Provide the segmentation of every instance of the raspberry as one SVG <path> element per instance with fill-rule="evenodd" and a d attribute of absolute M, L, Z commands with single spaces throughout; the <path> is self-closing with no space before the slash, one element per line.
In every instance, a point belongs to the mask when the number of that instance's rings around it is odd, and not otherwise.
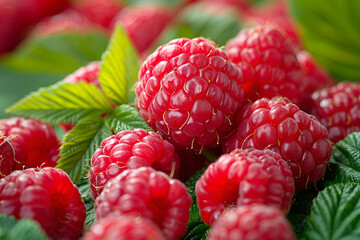
<path fill-rule="evenodd" d="M 289 211 L 295 187 L 291 172 L 286 162 L 282 160 L 280 155 L 270 150 L 263 150 L 249 149 L 243 150 L 237 149 L 229 154 L 223 154 L 216 162 L 211 164 L 196 183 L 195 191 L 201 216 L 205 223 L 209 224 L 213 224 L 214 222 L 225 209 L 232 208 L 239 206 L 260 203 L 277 207 L 282 210 L 285 214 Z"/>
<path fill-rule="evenodd" d="M 73 73 L 67 76 L 63 81 L 72 84 L 84 81 L 90 84 L 92 84 L 96 86 L 101 89 L 100 81 L 98 77 L 98 75 L 100 72 L 100 62 L 98 61 L 94 61 L 85 66 L 80 68 Z M 73 123 L 69 123 L 67 124 L 63 122 L 59 125 L 65 130 L 63 131 L 68 131 L 72 129 L 75 125 Z"/>
<path fill-rule="evenodd" d="M 117 13 L 121 10 L 123 6 L 121 5 L 120 1 L 114 0 L 82 0 L 75 2 L 75 4 L 74 9 L 78 12 L 85 16 L 92 22 L 100 25 L 106 28 L 110 28 L 111 25 L 113 20 Z"/>
<path fill-rule="evenodd" d="M 43 38 L 51 36 L 58 34 L 69 32 L 80 33 L 85 33 L 91 31 L 95 29 L 97 30 L 93 24 L 84 16 L 72 10 L 67 10 L 55 15 L 51 16 L 44 19 L 36 25 L 31 33 L 32 37 L 37 38 Z"/>
<path fill-rule="evenodd" d="M 198 151 L 218 145 L 222 138 L 232 130 L 231 126 L 234 115 L 238 110 L 243 102 L 242 77 L 241 71 L 229 61 L 225 52 L 217 48 L 213 42 L 202 38 L 191 39 L 180 38 L 160 47 L 145 61 L 141 67 L 135 91 L 137 96 L 136 101 L 140 115 L 148 122 L 151 127 L 160 132 L 163 137 L 179 148 L 190 148 Z"/>
<path fill-rule="evenodd" d="M 230 60 L 234 62 L 243 71 L 244 79 L 244 91 L 246 97 L 253 101 L 264 96 L 270 98 L 277 96 L 287 97 L 296 104 L 299 104 L 302 98 L 302 92 L 304 88 L 302 80 L 303 77 L 300 65 L 288 41 L 288 36 L 280 29 L 270 24 L 264 24 L 248 29 L 244 29 L 234 38 L 227 43 L 226 50 L 229 56 Z"/>
<path fill-rule="evenodd" d="M 238 131 L 228 141 L 224 143 L 223 150 L 227 151 L 231 151 L 236 148 L 240 148 L 244 149 L 249 148 L 263 149 L 267 148 L 280 154 L 284 160 L 288 162 L 292 172 L 297 190 L 311 185 L 321 178 L 326 168 L 326 163 L 330 158 L 332 145 L 329 139 L 327 130 L 315 117 L 302 111 L 294 104 L 285 98 L 274 98 L 270 100 L 266 98 L 262 98 L 253 103 L 243 107 L 238 116 Z"/>
<path fill-rule="evenodd" d="M 303 111 L 307 112 L 311 112 L 311 106 L 309 106 L 309 102 L 311 102 L 311 97 L 312 93 L 323 88 L 330 87 L 335 85 L 334 81 L 326 71 L 326 70 L 320 67 L 315 61 L 310 53 L 304 50 L 297 53 L 297 58 L 303 70 L 304 74 L 304 81 L 306 86 L 304 92 L 304 98 L 300 106 L 299 106 Z"/>
<path fill-rule="evenodd" d="M 260 205 L 241 206 L 235 209 L 232 209 L 223 213 L 212 227 L 208 240 L 221 240 L 244 239 L 280 240 L 295 240 L 296 238 L 293 232 L 290 224 L 287 220 L 277 208 L 258 204 Z"/>
<path fill-rule="evenodd" d="M 160 138 L 160 136 L 153 132 L 148 132 L 141 129 L 136 129 L 132 131 L 128 130 L 122 131 L 103 140 L 99 148 L 94 153 L 91 160 L 91 167 L 89 171 L 89 180 L 91 184 L 92 195 L 94 199 L 102 192 L 103 188 L 108 181 L 127 169 L 132 169 L 145 166 L 149 166 L 169 174 L 178 168 L 179 159 L 177 154 L 175 153 L 174 148 L 170 143 Z"/>
<path fill-rule="evenodd" d="M 4 178 L 0 180 L 0 213 L 14 216 L 18 219 L 29 218 L 38 222 L 51 239 L 78 239 L 83 230 L 83 226 L 86 215 L 86 209 L 79 192 L 77 188 L 71 181 L 67 174 L 60 169 L 47 167 L 42 169 L 27 169 L 23 171 L 16 171 Z"/>
<path fill-rule="evenodd" d="M 330 140 L 335 143 L 345 138 L 349 133 L 360 131 L 360 83 L 342 82 L 332 87 L 313 92 L 311 105 L 313 108 L 313 113 L 328 130 Z"/>
<path fill-rule="evenodd" d="M 134 215 L 127 214 L 120 216 L 111 216 L 101 219 L 97 222 L 91 228 L 82 239 L 83 240 L 115 239 L 119 239 L 150 240 L 166 240 L 162 233 L 160 229 L 149 219 Z"/>
<path fill-rule="evenodd" d="M 142 5 L 135 5 L 129 6 L 120 11 L 114 19 L 113 24 L 113 29 L 117 24 L 121 23 L 130 38 L 135 46 L 139 54 L 141 55 L 145 54 L 147 50 L 151 47 L 171 20 L 172 16 L 171 10 L 165 6 L 153 4 L 144 4 Z"/>
<path fill-rule="evenodd" d="M 104 189 L 95 202 L 95 211 L 98 220 L 111 214 L 118 215 L 133 213 L 139 216 L 145 217 L 153 220 L 162 231 L 165 237 L 170 240 L 179 239 L 186 231 L 186 225 L 189 219 L 189 210 L 192 204 L 192 200 L 190 194 L 186 192 L 184 184 L 175 179 L 170 179 L 167 175 L 162 172 L 157 171 L 149 167 L 140 167 L 142 168 L 126 170 L 122 173 L 108 182 Z"/>
<path fill-rule="evenodd" d="M 55 132 L 50 125 L 41 122 L 41 121 L 33 119 L 28 119 L 17 117 L 11 117 L 13 118 L 1 119 L 0 122 L 0 131 L 1 135 L 0 139 L 6 139 L 8 146 L 4 149 L 0 148 L 1 152 L 0 171 L 0 178 L 14 170 L 22 170 L 26 168 L 43 167 L 48 166 L 52 167 L 56 165 L 59 157 L 59 152 L 60 142 Z M 12 154 L 9 147 L 13 148 L 14 154 Z"/>

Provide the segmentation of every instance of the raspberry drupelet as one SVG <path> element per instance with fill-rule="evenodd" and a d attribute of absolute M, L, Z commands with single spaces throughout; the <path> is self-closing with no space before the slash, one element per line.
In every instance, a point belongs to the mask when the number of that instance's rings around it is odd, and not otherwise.
<path fill-rule="evenodd" d="M 229 61 L 227 54 L 216 47 L 215 43 L 202 38 L 191 39 L 181 38 L 172 41 L 160 47 L 148 57 L 141 67 L 139 74 L 139 80 L 136 86 L 136 103 L 140 114 L 152 128 L 159 132 L 164 138 L 172 143 L 179 149 L 185 148 L 200 151 L 210 147 L 215 147 L 232 129 L 234 117 L 243 102 L 244 97 L 242 87 L 242 74 L 239 68 Z"/>

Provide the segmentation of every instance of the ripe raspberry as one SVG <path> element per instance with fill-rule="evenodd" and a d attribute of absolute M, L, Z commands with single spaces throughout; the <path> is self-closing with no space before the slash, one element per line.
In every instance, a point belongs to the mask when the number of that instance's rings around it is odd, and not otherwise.
<path fill-rule="evenodd" d="M 42 169 L 35 168 L 22 171 L 16 171 L 4 178 L 0 180 L 0 213 L 14 216 L 18 219 L 29 218 L 38 222 L 51 239 L 78 239 L 83 230 L 83 226 L 86 215 L 86 208 L 81 199 L 80 193 L 77 188 L 71 181 L 67 174 L 60 169 L 47 167 Z"/>
<path fill-rule="evenodd" d="M 54 167 L 56 164 L 59 157 L 59 152 L 60 142 L 55 132 L 50 125 L 41 122 L 41 121 L 33 119 L 26 119 L 18 117 L 14 117 L 6 119 L 0 119 L 0 131 L 1 139 L 6 139 L 13 149 L 15 154 L 9 154 L 9 148 L 3 149 L 6 152 L 0 152 L 1 156 L 0 167 L 0 178 L 14 170 L 22 170 L 26 168 L 44 167 L 47 166 Z"/>
<path fill-rule="evenodd" d="M 221 240 L 244 239 L 280 240 L 295 240 L 296 238 L 293 232 L 290 224 L 278 209 L 273 207 L 258 204 L 258 205 L 243 206 L 224 212 L 215 223 L 212 227 L 208 240 Z"/>
<path fill-rule="evenodd" d="M 98 30 L 95 25 L 90 22 L 86 17 L 72 10 L 66 10 L 56 15 L 50 16 L 44 19 L 36 25 L 32 32 L 31 31 L 31 36 L 35 38 L 43 38 L 58 34 L 69 32 L 80 33 L 86 33 L 94 30 L 94 29 Z"/>
<path fill-rule="evenodd" d="M 129 6 L 120 11 L 114 19 L 113 24 L 113 28 L 120 23 L 124 28 L 134 45 L 140 55 L 145 54 L 148 49 L 152 46 L 161 33 L 165 28 L 172 18 L 171 10 L 166 7 L 161 5 L 147 4 L 141 5 L 135 5 Z"/>
<path fill-rule="evenodd" d="M 304 89 L 302 78 L 303 78 L 301 67 L 288 41 L 289 40 L 285 32 L 271 24 L 266 24 L 243 30 L 234 38 L 227 43 L 226 50 L 230 59 L 243 71 L 244 79 L 244 89 L 246 97 L 253 101 L 264 96 L 270 98 L 277 96 L 287 97 L 296 104 L 299 104 L 302 98 L 302 92 Z"/>
<path fill-rule="evenodd" d="M 80 68 L 73 73 L 67 76 L 63 81 L 72 84 L 79 82 L 85 81 L 90 84 L 92 84 L 96 86 L 101 89 L 100 81 L 98 77 L 98 75 L 100 72 L 100 62 L 98 61 L 94 61 L 85 66 Z M 67 124 L 62 122 L 60 125 L 64 130 L 64 131 L 68 131 L 72 129 L 75 125 L 73 123 L 69 123 Z"/>
<path fill-rule="evenodd" d="M 101 219 L 93 225 L 89 231 L 85 235 L 82 239 L 83 240 L 115 239 L 122 240 L 128 239 L 141 240 L 166 240 L 158 226 L 149 219 L 142 217 L 129 214 L 120 216 L 111 216 Z"/>
<path fill-rule="evenodd" d="M 121 1 L 115 0 L 82 0 L 74 3 L 74 9 L 86 17 L 92 22 L 100 25 L 104 27 L 104 28 L 108 28 L 110 27 L 113 20 L 116 15 L 123 7 L 120 2 Z"/>
<path fill-rule="evenodd" d="M 179 164 L 178 155 L 175 153 L 174 148 L 170 143 L 160 138 L 160 136 L 153 132 L 148 132 L 141 129 L 136 129 L 132 131 L 128 130 L 122 131 L 103 140 L 99 148 L 94 153 L 91 160 L 91 167 L 89 171 L 89 180 L 91 184 L 92 195 L 94 199 L 102 192 L 103 188 L 108 181 L 127 169 L 132 169 L 145 166 L 149 166 L 169 174 L 177 169 Z"/>
<path fill-rule="evenodd" d="M 217 48 L 213 42 L 202 38 L 191 39 L 180 38 L 160 47 L 144 62 L 140 70 L 139 77 L 135 91 L 137 96 L 136 101 L 140 114 L 152 127 L 160 132 L 163 137 L 179 148 L 189 148 L 200 151 L 204 148 L 216 146 L 226 134 L 233 130 L 230 126 L 235 114 L 243 102 L 242 77 L 241 71 L 229 61 L 225 52 Z"/>
<path fill-rule="evenodd" d="M 285 98 L 274 98 L 270 100 L 266 98 L 262 98 L 251 104 L 246 105 L 239 113 L 238 118 L 238 131 L 228 141 L 224 143 L 223 150 L 227 151 L 231 151 L 236 148 L 244 149 L 249 148 L 263 149 L 267 148 L 280 154 L 284 160 L 286 160 L 291 168 L 297 190 L 311 185 L 321 178 L 326 168 L 326 163 L 330 158 L 332 145 L 329 140 L 328 133 L 325 127 L 313 116 L 302 111 L 294 104 Z"/>
<path fill-rule="evenodd" d="M 111 214 L 118 215 L 133 213 L 139 216 L 145 217 L 153 220 L 162 231 L 165 237 L 170 240 L 179 239 L 186 231 L 186 225 L 189 219 L 189 210 L 192 204 L 192 200 L 190 194 L 186 192 L 184 184 L 175 179 L 170 179 L 167 175 L 162 172 L 157 171 L 149 167 L 140 167 L 142 168 L 127 170 L 122 173 L 108 182 L 103 191 L 95 201 L 95 211 L 98 220 Z"/>
<path fill-rule="evenodd" d="M 286 214 L 289 210 L 291 205 L 295 187 L 291 172 L 286 162 L 282 159 L 280 155 L 270 150 L 263 150 L 249 149 L 243 150 L 237 149 L 229 154 L 223 154 L 216 162 L 211 164 L 196 183 L 195 191 L 201 216 L 205 223 L 209 224 L 213 224 L 214 222 L 225 209 L 232 208 L 239 206 L 260 203 L 277 207 Z"/>
<path fill-rule="evenodd" d="M 323 88 L 334 86 L 335 82 L 326 71 L 326 70 L 320 67 L 315 61 L 310 53 L 304 50 L 297 53 L 297 58 L 303 70 L 305 76 L 304 77 L 305 87 L 304 94 L 304 98 L 301 103 L 300 107 L 303 111 L 311 113 L 311 97 L 312 93 Z"/>
<path fill-rule="evenodd" d="M 360 83 L 342 82 L 330 88 L 320 90 L 313 93 L 311 106 L 313 107 L 313 113 L 328 130 L 330 140 L 335 143 L 345 138 L 349 133 L 360 131 Z"/>

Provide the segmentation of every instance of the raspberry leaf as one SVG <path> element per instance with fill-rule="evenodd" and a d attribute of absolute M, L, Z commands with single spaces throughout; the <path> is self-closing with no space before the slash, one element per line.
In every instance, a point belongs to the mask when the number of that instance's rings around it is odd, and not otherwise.
<path fill-rule="evenodd" d="M 123 130 L 127 130 L 137 128 L 141 128 L 147 130 L 151 130 L 151 129 L 143 118 L 141 118 L 136 109 L 127 104 L 122 104 L 113 111 L 112 116 L 111 114 L 107 120 L 107 121 L 109 128 L 116 132 Z"/>
<path fill-rule="evenodd" d="M 0 214 L 0 239 L 15 240 L 28 240 L 30 239 L 45 240 L 49 239 L 42 229 L 41 228 L 35 221 L 28 219 L 17 220 L 12 216 L 8 216 Z"/>
<path fill-rule="evenodd" d="M 39 119 L 45 122 L 49 122 L 55 125 L 64 122 L 77 122 L 81 120 L 101 115 L 103 113 L 111 111 L 111 105 L 101 91 L 95 86 L 85 82 L 70 84 L 61 82 L 46 88 L 41 88 L 37 91 L 29 94 L 7 109 L 7 112 L 18 115 Z"/>
<path fill-rule="evenodd" d="M 358 24 L 360 21 L 360 2 L 357 0 L 320 0 L 316 1 L 310 0 L 293 0 L 290 1 L 293 14 L 298 21 L 300 28 L 303 41 L 307 49 L 321 65 L 325 67 L 331 74 L 340 80 L 346 80 L 359 81 L 360 77 L 360 31 Z"/>
<path fill-rule="evenodd" d="M 334 184 L 324 189 L 314 200 L 312 208 L 305 231 L 305 239 L 315 239 L 319 240 L 326 239 L 360 239 L 360 185 L 357 183 L 346 183 L 344 184 Z"/>
<path fill-rule="evenodd" d="M 91 227 L 94 222 L 95 224 L 96 218 L 94 207 L 94 201 L 91 195 L 90 183 L 87 179 L 83 178 L 75 185 L 77 185 L 81 195 L 83 201 L 84 201 L 86 208 L 86 217 L 84 225 L 84 228 L 87 229 Z"/>
<path fill-rule="evenodd" d="M 330 160 L 330 164 L 327 171 L 326 177 L 326 181 L 331 182 L 337 183 L 346 182 L 360 182 L 360 132 L 354 132 L 346 137 L 344 140 L 340 141 L 333 146 L 332 156 Z"/>
<path fill-rule="evenodd" d="M 112 36 L 110 43 L 102 58 L 102 63 L 100 69 L 100 73 L 99 77 L 101 84 L 101 86 L 107 97 L 114 103 L 118 105 L 128 102 L 130 97 L 133 92 L 132 88 L 137 79 L 139 68 L 139 62 L 137 54 L 131 42 L 122 27 L 119 25 Z"/>
<path fill-rule="evenodd" d="M 64 137 L 63 142 L 60 148 L 60 158 L 56 167 L 61 169 L 68 173 L 69 176 L 73 182 L 77 182 L 81 177 L 85 175 L 85 168 L 88 169 L 90 165 L 90 160 L 94 151 L 96 150 L 102 139 L 106 137 L 105 133 L 110 134 L 112 132 L 106 132 L 104 125 L 104 119 L 100 117 L 89 119 L 78 123 L 76 126 L 66 133 Z"/>
<path fill-rule="evenodd" d="M 89 34 L 72 33 L 60 34 L 40 39 L 32 39 L 24 44 L 17 51 L 4 61 L 4 65 L 8 66 L 17 71 L 22 71 L 42 73 L 60 74 L 65 76 L 70 73 L 92 61 L 99 60 L 108 43 L 108 39 L 104 34 L 97 32 L 87 33 Z"/>

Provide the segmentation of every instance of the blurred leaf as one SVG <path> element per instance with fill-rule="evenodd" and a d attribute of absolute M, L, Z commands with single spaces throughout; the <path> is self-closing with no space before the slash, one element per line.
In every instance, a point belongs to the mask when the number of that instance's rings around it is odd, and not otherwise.
<path fill-rule="evenodd" d="M 101 91 L 95 86 L 82 81 L 81 83 L 70 84 L 66 83 L 59 83 L 46 88 L 41 88 L 36 92 L 31 93 L 6 110 L 10 113 L 32 118 L 39 119 L 45 122 L 49 122 L 56 125 L 62 122 L 70 123 L 69 122 L 75 123 L 82 119 L 98 116 L 103 113 L 111 111 L 111 107 L 108 101 Z"/>
<path fill-rule="evenodd" d="M 38 223 L 34 221 L 29 219 L 25 219 L 17 220 L 12 216 L 7 216 L 0 214 L 0 239 L 13 240 L 45 240 L 49 239 L 45 233 L 41 228 Z"/>
<path fill-rule="evenodd" d="M 94 32 L 92 33 L 84 34 L 64 33 L 40 39 L 31 39 L 23 44 L 20 48 L 2 63 L 6 66 L 8 66 L 18 71 L 25 71 L 41 73 L 62 74 L 66 75 L 87 64 L 91 61 L 99 60 L 108 43 L 108 37 L 99 32 Z"/>
<path fill-rule="evenodd" d="M 332 150 L 332 156 L 330 160 L 329 170 L 327 172 L 326 177 L 326 181 L 331 181 L 331 183 L 352 182 L 356 182 L 360 183 L 360 132 L 354 132 L 346 137 L 345 139 L 335 144 Z"/>
<path fill-rule="evenodd" d="M 132 91 L 131 89 L 137 80 L 139 68 L 139 60 L 136 52 L 131 42 L 121 26 L 119 24 L 113 35 L 107 50 L 104 54 L 102 64 L 100 68 L 101 72 L 99 76 L 102 89 L 110 100 L 117 105 L 127 103 Z"/>
<path fill-rule="evenodd" d="M 314 200 L 312 208 L 304 235 L 306 239 L 328 240 L 329 239 L 335 240 L 340 239 L 360 239 L 360 185 L 356 183 L 347 183 L 343 184 L 334 184 L 324 189 Z"/>
<path fill-rule="evenodd" d="M 168 42 L 173 39 L 182 37 L 191 38 L 202 37 L 207 38 L 215 42 L 219 47 L 225 45 L 228 40 L 236 36 L 240 30 L 240 26 L 236 12 L 229 8 L 219 8 L 203 3 L 199 4 L 193 4 L 184 9 L 178 17 L 177 22 L 165 32 L 159 44 L 160 45 Z"/>
<path fill-rule="evenodd" d="M 305 48 L 312 54 L 319 64 L 326 68 L 333 76 L 340 80 L 360 81 L 360 30 L 359 26 L 360 18 L 360 1 L 356 0 L 301 0 L 291 0 L 290 4 L 292 12 L 298 22 Z"/>

